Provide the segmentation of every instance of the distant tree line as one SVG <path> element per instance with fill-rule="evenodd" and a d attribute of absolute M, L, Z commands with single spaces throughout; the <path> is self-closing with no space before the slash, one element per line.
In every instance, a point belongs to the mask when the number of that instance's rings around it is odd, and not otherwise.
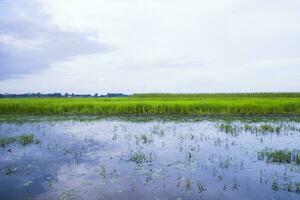
<path fill-rule="evenodd" d="M 15 94 L 10 94 L 6 93 L 4 94 L 0 94 L 0 98 L 63 98 L 61 97 L 70 98 L 86 98 L 93 97 L 100 98 L 104 98 L 123 97 L 127 97 L 128 95 L 120 93 L 108 93 L 105 95 L 98 95 L 98 93 L 93 94 L 95 95 L 87 94 L 78 94 L 70 93 L 72 94 L 67 93 L 63 94 L 59 93 L 49 93 L 45 94 L 39 93 L 33 93 Z"/>

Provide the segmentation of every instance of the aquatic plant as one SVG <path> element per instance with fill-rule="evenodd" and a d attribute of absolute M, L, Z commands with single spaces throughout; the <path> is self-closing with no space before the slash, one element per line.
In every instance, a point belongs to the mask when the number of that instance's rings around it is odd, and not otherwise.
<path fill-rule="evenodd" d="M 139 151 L 140 152 L 136 152 L 131 155 L 129 159 L 129 161 L 134 162 L 137 164 L 140 164 L 151 163 L 153 159 L 153 157 L 152 153 L 147 154 Z"/>
<path fill-rule="evenodd" d="M 112 139 L 113 140 L 117 140 L 118 136 L 116 133 L 114 133 Z"/>
<path fill-rule="evenodd" d="M 223 132 L 228 133 L 235 135 L 236 134 L 238 129 L 237 126 L 233 125 L 229 123 L 223 123 L 219 125 L 218 126 L 219 130 Z"/>
<path fill-rule="evenodd" d="M 281 127 L 278 126 L 276 127 L 273 126 L 268 124 L 264 124 L 262 125 L 258 128 L 258 132 L 276 132 L 276 133 L 280 132 L 281 128 Z"/>
<path fill-rule="evenodd" d="M 189 191 L 193 189 L 192 188 L 193 182 L 191 178 L 189 177 L 190 178 L 185 178 L 185 190 Z"/>
<path fill-rule="evenodd" d="M 279 188 L 278 179 L 274 179 L 272 182 L 272 187 L 271 185 L 272 189 L 272 190 L 276 191 L 280 189 Z"/>
<path fill-rule="evenodd" d="M 72 190 L 69 190 L 65 191 L 60 194 L 58 199 L 61 200 L 67 200 L 74 199 L 78 199 L 77 195 L 76 194 L 76 190 L 70 189 Z"/>
<path fill-rule="evenodd" d="M 258 125 L 259 126 L 255 125 L 245 124 L 242 128 L 243 130 L 254 133 L 278 133 L 283 129 L 282 125 L 273 124 L 269 124 L 265 123 L 264 124 Z"/>
<path fill-rule="evenodd" d="M 15 173 L 19 170 L 18 169 L 17 167 L 7 166 L 5 169 L 5 175 L 10 175 Z"/>
<path fill-rule="evenodd" d="M 99 168 L 99 174 L 102 178 L 106 178 L 106 169 L 104 165 L 100 165 Z"/>
<path fill-rule="evenodd" d="M 150 135 L 146 134 L 141 134 L 139 138 L 138 136 L 138 140 L 141 140 L 143 142 L 141 143 L 148 144 L 150 143 L 153 142 L 153 139 Z"/>
<path fill-rule="evenodd" d="M 243 126 L 243 128 L 245 131 L 257 133 L 267 133 L 265 132 L 274 133 L 278 133 L 282 130 L 282 126 L 275 125 L 271 124 L 264 124 L 257 126 L 252 126 L 248 124 L 247 124 Z"/>
<path fill-rule="evenodd" d="M 26 135 L 26 134 L 24 135 L 20 135 L 18 138 L 18 142 L 23 145 L 27 145 L 33 143 L 40 143 L 38 142 L 40 141 L 35 139 L 33 134 Z"/>
<path fill-rule="evenodd" d="M 292 127 L 294 126 L 289 127 L 288 125 L 283 126 L 282 124 L 277 124 L 267 123 L 256 125 L 258 124 L 245 123 L 247 124 L 237 124 L 230 122 L 227 122 L 219 124 L 218 123 L 217 128 L 221 131 L 227 133 L 229 133 L 233 135 L 237 135 L 238 133 L 243 131 L 248 132 L 260 134 L 269 133 L 279 133 L 285 128 L 285 130 L 292 130 L 296 131 L 298 130 L 297 127 Z"/>
<path fill-rule="evenodd" d="M 300 165 L 300 154 L 297 154 L 295 157 L 296 164 Z"/>
<path fill-rule="evenodd" d="M 207 190 L 207 186 L 203 184 L 200 182 L 198 182 L 197 185 L 198 189 L 198 193 L 202 193 Z"/>
<path fill-rule="evenodd" d="M 164 130 L 158 125 L 154 125 L 151 129 L 151 133 L 155 135 L 164 136 Z"/>
<path fill-rule="evenodd" d="M 300 164 L 300 151 L 296 150 L 291 151 L 287 150 L 272 150 L 274 151 L 268 150 L 264 150 L 266 151 L 259 152 L 259 158 L 262 159 L 266 159 L 267 162 L 284 163 L 291 163 Z"/>
<path fill-rule="evenodd" d="M 279 183 L 278 179 L 276 178 L 274 178 L 272 182 L 271 188 L 273 189 L 271 190 L 278 191 L 286 191 L 290 193 L 295 193 L 299 194 L 300 192 L 300 183 L 298 182 L 292 182 L 290 181 L 286 183 Z"/>
<path fill-rule="evenodd" d="M 0 146 L 3 147 L 4 147 L 9 144 L 16 142 L 16 138 L 14 137 L 0 137 Z"/>
<path fill-rule="evenodd" d="M 35 143 L 35 144 L 40 143 L 40 140 L 36 139 L 34 135 L 32 134 L 23 134 L 23 135 L 7 137 L 0 137 L 0 147 L 5 147 L 7 145 L 14 143 L 18 143 L 25 146 L 26 145 L 30 144 Z"/>
<path fill-rule="evenodd" d="M 300 183 L 296 183 L 294 184 L 295 186 L 295 191 L 296 193 L 300 193 Z"/>
<path fill-rule="evenodd" d="M 234 190 L 238 190 L 239 184 L 236 178 L 233 179 L 232 188 L 230 189 Z"/>

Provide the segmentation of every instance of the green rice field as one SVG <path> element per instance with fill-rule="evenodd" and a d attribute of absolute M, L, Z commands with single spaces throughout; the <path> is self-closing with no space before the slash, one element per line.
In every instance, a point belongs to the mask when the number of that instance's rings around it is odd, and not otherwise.
<path fill-rule="evenodd" d="M 69 115 L 73 114 L 80 115 L 156 115 L 171 115 L 175 114 L 190 115 L 300 115 L 300 93 L 246 93 L 240 94 L 236 93 L 234 94 L 135 94 L 131 96 L 122 98 L 14 98 L 10 98 L 0 99 L 0 114 L 22 114 L 45 115 Z"/>

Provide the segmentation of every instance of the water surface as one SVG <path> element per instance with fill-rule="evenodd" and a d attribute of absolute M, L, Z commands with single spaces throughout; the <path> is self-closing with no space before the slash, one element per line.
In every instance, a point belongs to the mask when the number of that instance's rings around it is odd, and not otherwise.
<path fill-rule="evenodd" d="M 296 152 L 300 149 L 300 121 L 285 118 L 273 120 L 263 119 L 259 120 L 246 119 L 235 119 L 228 122 L 223 119 L 179 120 L 165 120 L 157 118 L 146 119 L 138 118 L 131 120 L 120 118 L 96 118 L 88 117 L 79 119 L 66 117 L 54 118 L 45 118 L 35 117 L 4 120 L 2 116 L 0 123 L 0 137 L 16 136 L 24 134 L 32 134 L 41 142 L 25 145 L 15 143 L 0 147 L 0 200 L 20 199 L 142 199 L 147 200 L 182 199 L 300 199 L 300 165 L 294 162 L 288 163 L 276 163 L 261 157 L 261 152 L 273 150 L 284 150 Z M 262 126 L 273 127 L 273 129 L 263 129 Z"/>

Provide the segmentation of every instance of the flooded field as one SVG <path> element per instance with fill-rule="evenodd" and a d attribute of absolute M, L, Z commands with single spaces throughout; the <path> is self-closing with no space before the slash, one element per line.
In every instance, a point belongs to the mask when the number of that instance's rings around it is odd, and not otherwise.
<path fill-rule="evenodd" d="M 141 117 L 123 118 L 103 118 L 81 117 L 76 119 L 64 117 L 56 118 L 37 117 L 9 118 L 1 117 L 0 124 L 0 200 L 25 199 L 123 199 L 163 200 L 170 199 L 178 200 L 193 199 L 300 199 L 300 124 L 299 119 L 233 119 L 229 120 L 219 119 L 166 119 Z"/>

